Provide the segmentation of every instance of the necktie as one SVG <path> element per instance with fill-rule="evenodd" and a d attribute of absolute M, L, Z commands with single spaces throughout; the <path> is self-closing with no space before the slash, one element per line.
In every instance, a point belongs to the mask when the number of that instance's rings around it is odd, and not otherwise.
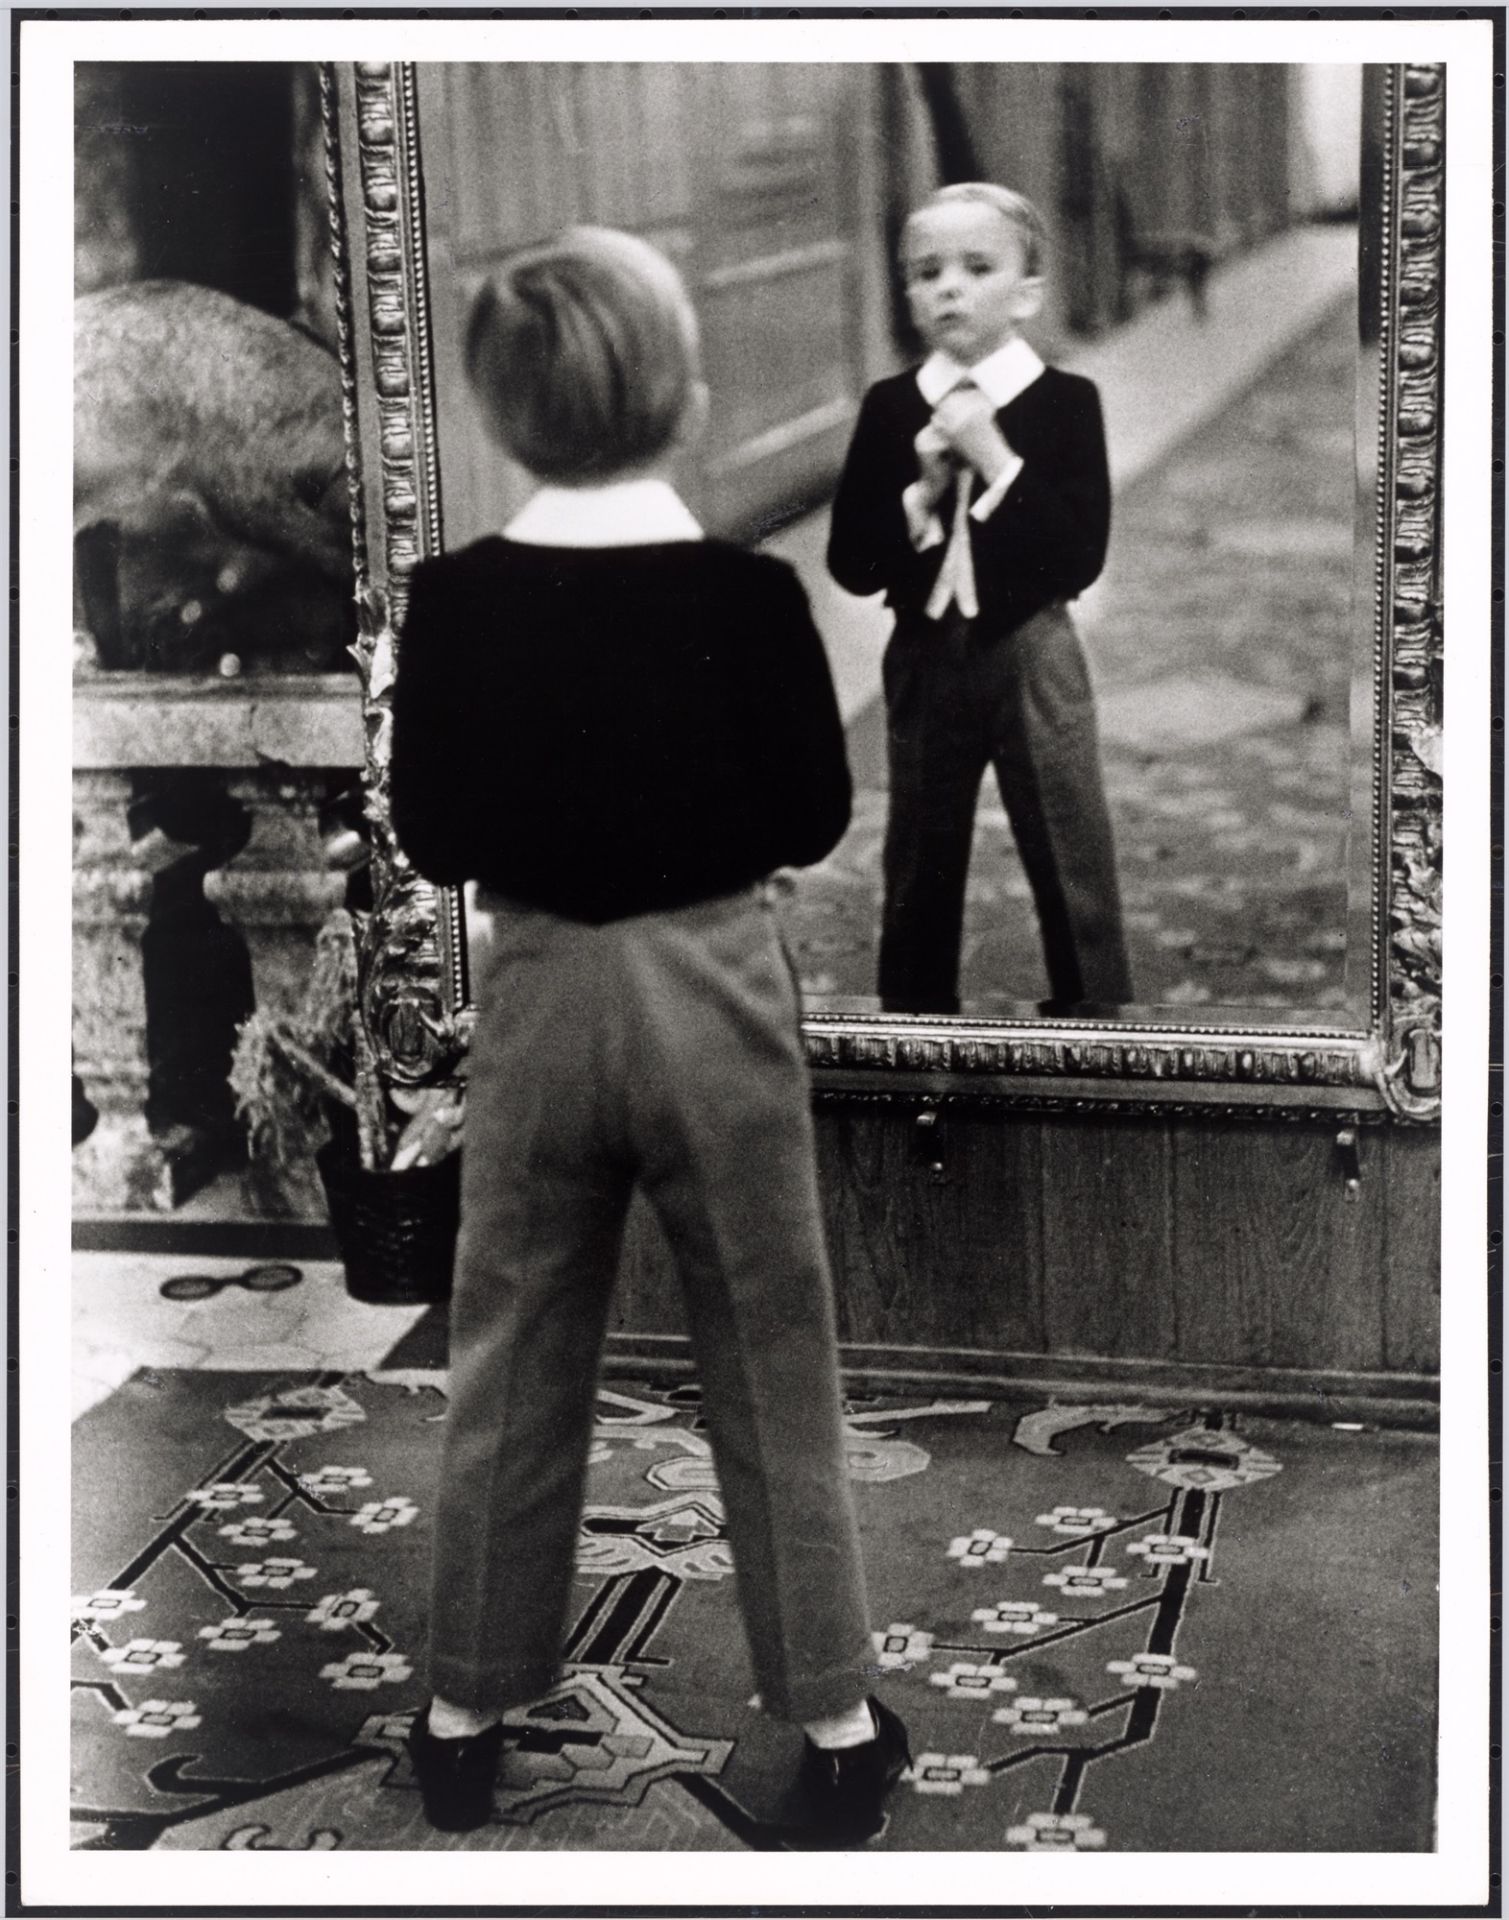
<path fill-rule="evenodd" d="M 951 604 L 957 604 L 961 617 L 975 619 L 979 612 L 973 568 L 969 517 L 972 470 L 966 466 L 957 471 L 954 484 L 954 506 L 950 536 L 937 579 L 926 606 L 926 614 L 931 620 L 941 619 Z"/>

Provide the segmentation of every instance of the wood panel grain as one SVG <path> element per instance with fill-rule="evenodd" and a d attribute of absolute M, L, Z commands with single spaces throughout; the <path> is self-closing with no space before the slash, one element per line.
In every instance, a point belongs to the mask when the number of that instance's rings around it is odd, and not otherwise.
<path fill-rule="evenodd" d="M 847 250 L 836 244 L 831 251 L 804 249 L 753 256 L 736 276 L 703 281 L 699 290 L 706 376 L 720 403 L 709 432 L 708 458 L 716 468 L 749 442 L 828 403 L 856 397 L 857 377 L 850 365 L 844 305 L 847 270 Z"/>
<path fill-rule="evenodd" d="M 1304 1365 L 1383 1372 L 1391 1367 L 1386 1350 L 1384 1300 L 1385 1240 L 1383 1203 L 1387 1187 L 1387 1128 L 1354 1128 L 1360 1182 L 1354 1190 L 1347 1187 L 1337 1145 L 1337 1130 L 1325 1129 L 1321 1136 L 1323 1148 L 1329 1142 L 1330 1164 L 1322 1169 L 1321 1188 L 1326 1212 L 1325 1237 L 1319 1256 L 1305 1282 L 1307 1295 L 1315 1301 L 1316 1347 Z"/>
<path fill-rule="evenodd" d="M 1439 1371 L 1442 1268 L 1441 1242 L 1440 1139 L 1434 1131 L 1392 1130 L 1384 1137 L 1379 1182 L 1385 1240 L 1382 1268 L 1382 1306 L 1385 1365 L 1407 1371 Z M 1467 1283 L 1481 1285 L 1481 1268 Z"/>
<path fill-rule="evenodd" d="M 1268 1128 L 1241 1123 L 1180 1121 L 1173 1126 L 1172 1209 L 1178 1356 L 1189 1360 L 1322 1367 L 1329 1364 L 1382 1365 L 1380 1249 L 1377 1201 L 1348 1198 L 1335 1142 L 1336 1129 L 1283 1123 Z M 1331 1348 L 1344 1347 L 1348 1359 L 1333 1362 Z"/>
<path fill-rule="evenodd" d="M 818 1115 L 819 1164 L 837 1284 L 841 1337 L 848 1341 L 959 1345 L 1034 1350 L 1042 1347 L 1042 1174 L 1039 1130 L 994 1117 L 948 1117 L 919 1153 L 913 1121 L 839 1110 Z"/>
<path fill-rule="evenodd" d="M 1260 1392 L 1265 1377 L 1290 1401 L 1309 1390 L 1335 1418 L 1337 1396 L 1427 1396 L 1439 1360 L 1439 1153 L 1435 1135 L 1378 1127 L 1360 1131 L 1361 1186 L 1349 1196 L 1331 1125 L 1069 1116 L 947 1115 L 921 1153 L 911 1112 L 854 1106 L 820 1109 L 817 1130 L 820 1177 L 843 1341 L 868 1364 L 964 1372 L 960 1354 L 1019 1373 L 1031 1354 L 1072 1369 L 1126 1364 L 1128 1382 L 1149 1377 Z M 668 1252 L 652 1219 L 638 1213 L 631 1225 L 615 1326 L 625 1334 L 674 1335 L 684 1324 Z"/>
<path fill-rule="evenodd" d="M 649 1203 L 637 1195 L 630 1210 L 610 1323 L 616 1332 L 676 1336 L 686 1335 L 686 1318 L 670 1248 Z"/>
<path fill-rule="evenodd" d="M 863 329 L 852 308 L 875 290 L 852 270 L 856 209 L 871 205 L 846 189 L 841 161 L 873 80 L 850 67 L 791 69 L 752 64 L 682 66 L 610 63 L 540 66 L 507 63 L 429 67 L 421 73 L 428 198 L 433 212 L 430 259 L 441 389 L 441 441 L 446 543 L 457 545 L 504 524 L 527 490 L 486 437 L 459 375 L 459 337 L 476 287 L 513 252 L 575 222 L 592 221 L 641 233 L 676 258 L 701 309 L 706 370 L 713 401 L 711 431 L 684 463 L 684 491 L 715 533 L 758 534 L 821 497 L 839 467 L 863 376 Z"/>
<path fill-rule="evenodd" d="M 1173 1356 L 1176 1349 L 1176 1311 L 1172 1273 L 1171 1151 L 1168 1122 L 1108 1118 L 1103 1120 L 1053 1119 L 1042 1122 L 1045 1347 L 1051 1352 L 1084 1355 L 1125 1354 L 1153 1358 Z"/>

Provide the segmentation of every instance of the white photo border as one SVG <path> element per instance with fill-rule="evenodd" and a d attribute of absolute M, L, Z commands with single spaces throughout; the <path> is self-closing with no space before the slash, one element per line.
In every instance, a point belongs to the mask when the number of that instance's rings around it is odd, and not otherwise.
<path fill-rule="evenodd" d="M 1099 19 L 1007 20 L 974 16 L 770 19 L 394 20 L 26 18 L 20 26 L 19 555 L 20 1014 L 16 1034 L 25 1125 L 11 1219 L 19 1230 L 21 1497 L 21 1898 L 28 1904 L 133 1909 L 491 1906 L 854 1907 L 1104 1905 L 1108 1910 L 1280 1906 L 1479 1906 L 1488 1890 L 1489 1619 L 1486 1080 L 1491 909 L 1489 862 L 1492 532 L 1490 502 L 1492 348 L 1495 22 L 1491 18 L 1307 19 L 1298 11 L 1258 21 L 1128 20 L 1102 9 Z M 67 1603 L 69 1288 L 68 1114 L 62 1070 L 69 1034 L 70 713 L 72 160 L 74 60 L 873 59 L 1223 60 L 1445 62 L 1447 69 L 1447 288 L 1443 412 L 1448 656 L 1444 1036 L 1441 1730 L 1437 1851 L 1430 1854 L 1079 1855 L 913 1854 L 767 1855 L 424 1853 L 422 1874 L 387 1854 L 70 1852 L 68 1828 Z"/>

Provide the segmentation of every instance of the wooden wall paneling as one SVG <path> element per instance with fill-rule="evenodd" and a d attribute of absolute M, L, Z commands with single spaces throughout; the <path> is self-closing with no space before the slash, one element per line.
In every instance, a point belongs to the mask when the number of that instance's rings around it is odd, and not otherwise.
<path fill-rule="evenodd" d="M 843 180 L 844 115 L 869 69 L 789 69 L 753 64 L 683 68 L 625 64 L 536 67 L 504 64 L 431 68 L 420 76 L 433 136 L 429 179 L 436 208 L 437 356 L 449 376 L 459 370 L 460 331 L 475 286 L 509 253 L 575 221 L 590 220 L 644 233 L 680 263 L 699 303 L 713 404 L 710 438 L 684 465 L 688 498 L 715 531 L 755 535 L 826 489 L 842 458 L 863 373 L 863 334 L 853 310 L 866 289 L 852 274 L 850 219 Z M 440 382 L 449 544 L 458 545 L 498 525 L 523 498 L 518 476 L 482 434 L 462 382 Z"/>
<path fill-rule="evenodd" d="M 591 167 L 590 218 L 597 223 L 641 231 L 650 219 L 650 197 L 646 189 L 644 158 L 647 147 L 669 136 L 670 129 L 653 127 L 647 120 L 641 65 L 577 68 L 578 84 L 591 80 L 591 90 L 582 96 L 579 130 Z"/>
<path fill-rule="evenodd" d="M 770 256 L 712 277 L 701 292 L 708 380 L 721 399 L 716 445 L 724 458 L 817 408 L 850 398 L 849 359 L 844 301 L 847 249 L 837 235 L 782 256 Z"/>
<path fill-rule="evenodd" d="M 1245 70 L 1222 65 L 1210 73 L 1212 124 L 1216 134 L 1211 162 L 1211 189 L 1206 216 L 1206 230 L 1224 246 L 1238 245 L 1248 229 L 1252 169 L 1256 158 L 1243 143 L 1249 120 L 1248 108 L 1258 69 Z"/>
<path fill-rule="evenodd" d="M 1249 233 L 1254 238 L 1268 233 L 1286 222 L 1287 170 L 1275 183 L 1274 168 L 1277 156 L 1287 156 L 1289 144 L 1287 81 L 1286 69 L 1275 64 L 1259 68 L 1258 85 L 1253 91 L 1249 107 L 1250 123 L 1254 135 L 1249 150 L 1251 154 Z M 1261 137 L 1256 137 L 1257 124 L 1261 126 Z"/>
<path fill-rule="evenodd" d="M 1207 124 L 1202 114 L 1203 99 L 1200 69 L 1179 62 L 1170 69 L 1164 124 L 1155 130 L 1160 163 L 1167 173 L 1166 194 L 1167 226 L 1174 231 L 1202 230 L 1207 214 L 1211 176 L 1209 151 L 1220 135 Z"/>
<path fill-rule="evenodd" d="M 901 1325 L 908 1308 L 912 1267 L 906 1234 L 889 1236 L 877 1197 L 884 1191 L 893 1156 L 887 1152 L 885 1123 L 879 1116 L 851 1108 L 829 1108 L 815 1115 L 818 1180 L 829 1254 L 833 1268 L 840 1337 L 859 1340 L 875 1338 L 874 1328 Z"/>
<path fill-rule="evenodd" d="M 1440 1366 L 1440 1318 L 1442 1278 L 1440 1160 L 1441 1135 L 1435 1131 L 1390 1128 L 1381 1140 L 1373 1205 L 1382 1212 L 1385 1240 L 1381 1279 L 1385 1366 L 1407 1372 L 1437 1373 Z M 1477 1307 L 1486 1315 L 1485 1299 Z M 1486 1235 L 1486 1218 L 1480 1224 Z"/>
<path fill-rule="evenodd" d="M 632 68 L 618 62 L 606 65 L 573 63 L 558 76 L 546 71 L 540 77 L 548 89 L 557 136 L 563 145 L 554 158 L 557 170 L 577 175 L 576 209 L 553 223 L 551 227 L 577 222 L 634 229 L 637 197 L 628 125 L 632 107 L 627 96 Z"/>
<path fill-rule="evenodd" d="M 1275 64 L 1259 68 L 1258 83 L 1252 92 L 1248 109 L 1250 130 L 1255 134 L 1248 150 L 1251 154 L 1248 235 L 1254 238 L 1270 232 L 1276 223 L 1274 210 L 1269 199 L 1270 174 L 1274 153 L 1287 153 L 1288 133 L 1285 93 L 1276 85 L 1283 78 L 1283 69 Z M 1261 138 L 1255 137 L 1258 124 L 1262 128 Z"/>
<path fill-rule="evenodd" d="M 1014 1377 L 1042 1360 L 1042 1378 L 1113 1381 L 1124 1362 L 1128 1393 L 1190 1381 L 1190 1391 L 1210 1392 L 1214 1366 L 1260 1397 L 1268 1380 L 1285 1406 L 1313 1395 L 1384 1394 L 1395 1415 L 1411 1404 L 1411 1376 L 1425 1395 L 1438 1363 L 1438 1150 L 1434 1135 L 1376 1127 L 1359 1130 L 1361 1186 L 1349 1197 L 1332 1126 L 944 1112 L 937 1131 L 921 1146 L 910 1110 L 833 1106 L 817 1113 L 819 1175 L 843 1341 L 874 1366 L 950 1366 L 942 1350 L 993 1357 Z M 685 1325 L 670 1252 L 648 1209 L 637 1205 L 631 1219 L 614 1324 L 622 1335 L 675 1338 Z"/>
<path fill-rule="evenodd" d="M 1113 67 L 1092 67 L 1087 71 L 1093 147 L 1090 252 L 1094 300 L 1093 323 L 1097 333 L 1125 318 L 1122 253 L 1123 221 L 1118 199 L 1123 190 L 1122 164 L 1119 155 L 1127 87 L 1125 69 Z"/>
<path fill-rule="evenodd" d="M 1261 191 L 1267 230 L 1285 227 L 1293 223 L 1291 168 L 1295 135 L 1295 100 L 1294 67 L 1275 67 L 1269 79 L 1268 110 L 1281 132 L 1281 137 L 1262 140 L 1258 144 L 1258 163 L 1262 177 Z"/>
<path fill-rule="evenodd" d="M 886 169 L 891 160 L 882 154 L 884 80 L 874 67 L 843 69 L 844 89 L 840 101 L 837 167 L 840 186 L 840 224 L 850 243 L 845 304 L 849 331 L 850 393 L 856 402 L 868 384 L 896 370 L 903 362 L 892 327 L 890 242 L 886 229 Z"/>
<path fill-rule="evenodd" d="M 579 192 L 578 169 L 581 157 L 566 152 L 552 111 L 551 96 L 558 89 L 563 78 L 553 67 L 521 66 L 510 68 L 520 148 L 520 169 L 529 182 L 526 194 L 520 196 L 520 206 L 529 210 L 519 240 L 527 244 L 553 233 L 557 228 L 579 217 L 578 210 L 584 196 Z"/>
<path fill-rule="evenodd" d="M 1335 1131 L 1327 1129 L 1318 1145 L 1332 1156 L 1330 1168 L 1322 1168 L 1318 1200 L 1328 1218 L 1328 1235 L 1318 1260 L 1301 1281 L 1308 1297 L 1316 1301 L 1319 1332 L 1315 1357 L 1307 1364 L 1366 1372 L 1395 1370 L 1388 1357 L 1383 1295 L 1386 1243 L 1381 1188 L 1386 1178 L 1388 1129 L 1354 1128 L 1361 1183 L 1354 1190 L 1346 1187 Z"/>
<path fill-rule="evenodd" d="M 1096 283 L 1097 261 L 1094 242 L 1095 160 L 1091 69 L 1066 64 L 1057 68 L 1053 105 L 1059 136 L 1059 160 L 1057 206 L 1058 242 L 1055 251 L 1056 276 L 1064 297 L 1064 314 L 1067 325 L 1078 334 L 1092 332 L 1096 324 Z"/>
<path fill-rule="evenodd" d="M 1378 1280 L 1382 1251 L 1377 1205 L 1347 1196 L 1333 1127 L 1288 1123 L 1267 1128 L 1240 1122 L 1198 1121 L 1174 1123 L 1171 1192 L 1178 1358 L 1191 1361 L 1282 1367 L 1379 1369 L 1382 1365 L 1382 1332 Z"/>
<path fill-rule="evenodd" d="M 1313 1306 L 1314 1349 L 1295 1364 L 1363 1372 L 1390 1370 L 1386 1349 L 1382 1294 L 1385 1248 L 1382 1190 L 1384 1186 L 1388 1130 L 1376 1127 L 1352 1128 L 1361 1180 L 1355 1190 L 1346 1187 L 1346 1165 L 1338 1139 L 1341 1127 L 1315 1130 L 1313 1191 L 1310 1196 L 1318 1227 L 1315 1255 L 1295 1277 L 1306 1306 Z"/>
<path fill-rule="evenodd" d="M 841 1338 L 849 1342 L 1037 1351 L 1042 1347 L 1042 1169 L 1038 1130 L 1003 1122 L 998 1116 L 947 1114 L 920 1152 L 914 1120 L 836 1108 L 818 1116 L 819 1167 L 838 1295 Z M 942 1160 L 942 1174 L 929 1171 L 934 1154 Z"/>
<path fill-rule="evenodd" d="M 1137 70 L 1120 64 L 1093 68 L 1099 162 L 1099 205 L 1103 322 L 1110 325 L 1129 317 L 1131 311 L 1123 264 L 1125 207 L 1136 213 L 1138 206 L 1137 178 L 1140 162 L 1139 80 Z"/>
<path fill-rule="evenodd" d="M 678 64 L 650 64 L 640 69 L 641 113 L 646 130 L 644 184 L 646 222 L 652 225 L 684 221 L 688 216 L 691 200 L 691 175 L 690 126 L 686 100 L 687 74 Z"/>
<path fill-rule="evenodd" d="M 445 67 L 447 108 L 453 124 L 453 190 L 456 202 L 454 237 L 458 261 L 490 260 L 498 249 L 519 242 L 535 218 L 535 184 L 522 70 L 510 64 L 483 66 L 460 64 Z"/>
<path fill-rule="evenodd" d="M 1166 230 L 1172 223 L 1173 213 L 1168 146 L 1172 136 L 1172 71 L 1161 63 L 1138 69 L 1139 92 L 1136 107 L 1137 134 L 1134 159 L 1126 181 L 1138 228 L 1147 232 Z"/>
<path fill-rule="evenodd" d="M 839 178 L 845 70 L 768 68 L 759 65 L 699 72 L 701 168 L 696 209 L 698 296 L 713 414 L 702 463 L 713 530 L 758 536 L 824 489 L 838 469 L 854 410 L 855 379 L 847 237 Z"/>
<path fill-rule="evenodd" d="M 1177 1314 L 1172 1267 L 1171 1142 L 1167 1121 L 1116 1118 L 1046 1119 L 1041 1122 L 1043 1198 L 1043 1303 L 1045 1346 L 1052 1353 L 1170 1358 L 1177 1352 Z"/>
<path fill-rule="evenodd" d="M 950 1273 L 956 1302 L 932 1298 L 928 1342 L 1032 1351 L 1045 1348 L 1043 1210 L 1044 1175 L 1041 1129 L 1000 1113 L 971 1116 L 946 1114 L 941 1143 L 944 1172 L 936 1186 L 930 1176 L 914 1175 L 915 1184 L 938 1197 L 929 1221 L 932 1233 L 924 1251 L 933 1270 Z"/>
<path fill-rule="evenodd" d="M 521 158 L 518 71 L 511 65 L 419 64 L 420 137 L 426 178 L 426 236 L 430 266 L 429 294 L 442 474 L 441 498 L 444 545 L 453 549 L 500 527 L 527 498 L 531 483 L 486 434 L 463 370 L 464 333 L 472 299 L 489 271 L 528 235 L 532 188 Z"/>
<path fill-rule="evenodd" d="M 1228 123 L 1225 96 L 1226 70 L 1214 67 L 1196 67 L 1189 70 L 1190 88 L 1189 112 L 1198 117 L 1199 137 L 1191 146 L 1190 159 L 1199 168 L 1191 198 L 1189 225 L 1191 232 L 1214 240 L 1220 227 L 1220 210 L 1229 193 L 1229 179 L 1232 169 L 1249 163 L 1241 154 L 1232 154 L 1229 135 L 1222 134 Z"/>
<path fill-rule="evenodd" d="M 670 1247 L 648 1202 L 637 1193 L 631 1207 L 614 1298 L 612 1325 L 618 1333 L 684 1336 L 686 1332 L 684 1305 Z"/>

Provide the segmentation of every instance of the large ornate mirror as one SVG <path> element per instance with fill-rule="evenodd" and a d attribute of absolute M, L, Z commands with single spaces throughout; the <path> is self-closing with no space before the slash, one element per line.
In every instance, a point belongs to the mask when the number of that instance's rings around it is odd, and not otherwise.
<path fill-rule="evenodd" d="M 474 291 L 508 254 L 578 220 L 639 231 L 679 262 L 701 314 L 713 425 L 682 473 L 684 495 L 709 531 L 768 546 L 798 566 L 829 649 L 856 781 L 853 825 L 829 860 L 795 877 L 786 910 L 819 1088 L 860 1093 L 906 1084 L 1030 1100 L 1201 1101 L 1433 1115 L 1439 1103 L 1440 618 L 1436 544 L 1444 81 L 1441 69 L 1278 65 L 500 64 L 332 67 L 326 75 L 352 446 L 361 512 L 372 812 L 385 861 L 366 956 L 366 1013 L 388 1070 L 402 1081 L 444 1074 L 465 1038 L 467 990 L 464 906 L 416 880 L 385 833 L 385 705 L 409 571 L 420 556 L 500 529 L 527 497 L 528 482 L 483 435 L 461 376 L 461 335 Z M 1096 379 L 1104 406 L 1115 503 L 1109 564 L 1073 610 L 1091 663 L 1133 994 L 1113 1007 L 1053 1013 L 1032 890 L 993 784 L 976 807 L 957 1017 L 880 1010 L 874 974 L 888 778 L 881 665 L 890 616 L 833 583 L 824 566 L 828 505 L 864 388 L 919 357 L 893 261 L 903 210 L 936 184 L 970 177 L 1010 181 L 1041 205 L 1052 239 L 1044 302 L 1027 335 L 1044 357 Z"/>

